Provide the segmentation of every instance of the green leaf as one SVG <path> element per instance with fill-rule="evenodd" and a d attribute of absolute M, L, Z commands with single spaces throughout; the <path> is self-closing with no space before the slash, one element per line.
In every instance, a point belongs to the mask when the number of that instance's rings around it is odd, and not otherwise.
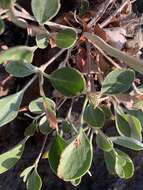
<path fill-rule="evenodd" d="M 76 138 L 72 143 L 68 145 L 62 153 L 61 156 L 60 161 L 57 172 L 58 176 L 65 181 L 70 181 L 78 179 L 87 173 L 91 166 L 91 165 L 93 154 L 91 143 L 89 141 L 82 128 L 81 127 L 79 135 Z"/>
<path fill-rule="evenodd" d="M 38 68 L 34 66 L 31 64 L 23 62 L 15 61 L 16 62 L 12 62 L 5 65 L 5 67 L 6 71 L 16 77 L 25 77 L 35 73 L 38 72 Z"/>
<path fill-rule="evenodd" d="M 99 36 L 95 35 L 91 35 L 91 33 L 84 32 L 86 33 L 82 34 L 90 41 L 92 41 L 90 42 L 97 45 L 95 46 L 98 46 L 110 56 L 115 58 L 120 61 L 124 63 L 135 70 L 136 71 L 142 74 L 143 74 L 143 61 L 127 54 L 128 53 L 124 53 L 124 52 L 117 49 L 108 44 L 102 39 Z"/>
<path fill-rule="evenodd" d="M 116 122 L 116 127 L 118 131 L 121 136 L 125 136 L 135 138 L 135 139 L 140 141 L 142 140 L 142 136 L 141 131 L 142 133 L 142 127 L 140 121 L 135 117 L 131 115 L 125 114 L 119 115 L 121 114 L 116 114 L 116 118 L 115 116 Z"/>
<path fill-rule="evenodd" d="M 38 173 L 36 168 L 35 168 L 32 173 L 28 176 L 27 183 L 26 184 L 27 190 L 41 190 L 42 185 L 42 181 L 41 178 Z"/>
<path fill-rule="evenodd" d="M 24 46 L 16 46 L 18 47 L 14 47 L 7 49 L 9 50 L 2 51 L 0 54 L 0 64 L 1 64 L 7 61 L 22 61 L 24 62 L 31 63 L 33 58 L 33 52 L 35 49 L 35 48 Z"/>
<path fill-rule="evenodd" d="M 0 7 L 4 9 L 9 9 L 11 5 L 12 0 L 0 0 Z"/>
<path fill-rule="evenodd" d="M 140 122 L 143 127 L 143 112 L 140 110 L 126 110 L 128 114 L 129 114 L 136 117 Z"/>
<path fill-rule="evenodd" d="M 123 115 L 117 114 L 116 113 L 115 119 L 116 123 L 116 127 L 118 131 L 118 132 L 121 136 L 125 136 L 130 137 L 131 135 L 131 130 L 130 126 L 128 122 L 124 117 L 125 113 L 124 115 L 122 114 Z"/>
<path fill-rule="evenodd" d="M 68 121 L 65 120 L 64 122 L 63 120 L 60 126 L 60 127 L 64 133 L 70 133 L 72 130 L 72 124 Z"/>
<path fill-rule="evenodd" d="M 24 184 L 26 182 L 28 177 L 32 171 L 33 167 L 34 169 L 34 164 L 33 166 L 28 167 L 24 170 L 23 171 L 20 175 L 21 179 L 22 177 L 23 179 Z"/>
<path fill-rule="evenodd" d="M 117 149 L 116 150 L 117 154 L 116 157 L 116 161 L 115 170 L 117 174 L 120 178 L 127 179 L 131 178 L 133 176 L 134 172 L 134 165 L 132 161 L 129 156 L 125 153 Z M 124 160 L 125 161 L 123 165 L 121 164 L 121 160 Z"/>
<path fill-rule="evenodd" d="M 97 107 L 94 109 L 94 107 L 90 105 L 88 105 L 85 109 L 83 116 L 84 121 L 88 123 L 91 127 L 100 128 L 104 126 L 105 118 L 104 114 L 101 108 Z"/>
<path fill-rule="evenodd" d="M 100 149 L 104 150 L 102 151 L 107 151 L 108 152 L 112 150 L 113 148 L 113 143 L 112 142 L 104 133 L 100 132 L 99 132 L 96 137 L 96 142 Z"/>
<path fill-rule="evenodd" d="M 82 92 L 85 88 L 85 80 L 81 73 L 77 70 L 72 68 L 62 68 L 60 69 L 55 71 L 49 76 L 49 80 L 50 80 L 54 88 L 56 89 L 64 95 L 67 96 L 75 96 Z"/>
<path fill-rule="evenodd" d="M 61 154 L 65 148 L 67 144 L 66 143 L 59 135 L 57 135 L 54 140 L 50 148 L 48 156 L 49 160 L 49 162 L 50 166 L 54 173 L 57 173 L 57 170 L 59 163 L 61 155 Z"/>
<path fill-rule="evenodd" d="M 105 94 L 112 95 L 113 95 L 125 92 L 129 89 L 132 84 L 133 80 L 134 82 L 135 75 L 134 71 L 129 69 L 115 69 L 115 70 L 109 73 L 105 79 L 102 84 L 102 87 L 101 92 Z"/>
<path fill-rule="evenodd" d="M 0 100 L 0 127 L 4 126 L 5 125 L 17 117 L 20 106 L 23 96 L 24 92 L 22 91 L 21 91 L 17 93 L 3 98 L 1 99 Z"/>
<path fill-rule="evenodd" d="M 44 33 L 42 34 L 38 34 L 36 37 L 36 43 L 38 47 L 38 48 L 43 49 L 44 49 L 48 46 L 49 40 L 49 34 L 48 33 Z"/>
<path fill-rule="evenodd" d="M 134 172 L 134 166 L 132 161 L 128 155 L 121 151 L 117 149 L 114 150 L 109 152 L 104 152 L 104 156 L 106 165 L 108 170 L 110 174 L 115 174 L 115 173 L 121 178 L 128 179 L 132 177 Z"/>
<path fill-rule="evenodd" d="M 47 119 L 47 118 L 48 117 L 44 116 L 40 119 L 39 124 L 39 129 L 42 134 L 47 135 L 52 131 L 52 129 L 49 125 Z"/>
<path fill-rule="evenodd" d="M 103 105 L 100 106 L 100 107 L 104 113 L 105 119 L 107 120 L 112 119 L 113 115 L 111 111 L 107 106 Z"/>
<path fill-rule="evenodd" d="M 23 153 L 25 145 L 25 143 L 27 139 L 26 137 L 23 141 L 22 141 L 12 149 L 0 155 L 0 174 L 1 174 L 12 168 L 18 161 L 21 157 Z"/>
<path fill-rule="evenodd" d="M 115 172 L 116 157 L 115 151 L 111 150 L 113 151 L 108 152 L 104 152 L 104 157 L 107 169 L 110 174 L 114 174 Z"/>
<path fill-rule="evenodd" d="M 56 16 L 59 11 L 61 6 L 60 1 L 61 0 L 41 0 L 43 1 L 39 0 L 32 0 L 32 3 L 31 4 L 33 13 L 36 19 L 40 24 L 44 24 L 45 22 L 50 20 L 54 17 Z"/>
<path fill-rule="evenodd" d="M 5 31 L 5 25 L 4 21 L 0 19 L 0 35 L 4 33 L 3 32 Z"/>
<path fill-rule="evenodd" d="M 45 110 L 44 111 L 43 101 L 43 97 L 39 97 L 41 98 L 37 98 L 37 99 L 30 102 L 29 106 L 29 110 L 34 113 L 37 114 L 42 114 Z M 55 108 L 55 104 L 51 99 L 47 98 L 44 99 L 48 102 L 49 108 L 50 106 L 53 111 Z"/>
<path fill-rule="evenodd" d="M 24 135 L 27 136 L 33 136 L 35 133 L 37 128 L 37 124 L 34 122 L 30 124 L 25 130 Z"/>
<path fill-rule="evenodd" d="M 118 136 L 116 137 L 112 137 L 110 138 L 112 142 L 121 146 L 134 150 L 139 151 L 139 150 L 143 150 L 143 143 L 141 143 L 141 142 L 134 139 L 130 137 Z"/>
<path fill-rule="evenodd" d="M 60 48 L 65 48 L 63 49 L 70 48 L 76 43 L 77 38 L 77 34 L 76 30 L 75 30 L 72 28 L 69 28 L 61 30 L 57 33 L 56 38 L 56 45 Z"/>

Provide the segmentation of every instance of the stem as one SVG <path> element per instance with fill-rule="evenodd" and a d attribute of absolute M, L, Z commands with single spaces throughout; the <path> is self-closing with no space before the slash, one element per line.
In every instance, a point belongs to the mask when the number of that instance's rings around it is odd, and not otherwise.
<path fill-rule="evenodd" d="M 39 154 L 36 160 L 34 165 L 37 167 L 38 167 L 38 163 L 39 163 L 41 157 L 45 147 L 47 139 L 48 136 L 46 135 L 42 144 L 42 146 Z"/>
<path fill-rule="evenodd" d="M 26 91 L 29 86 L 36 80 L 37 76 L 36 74 L 28 83 L 22 90 L 23 92 Z"/>
<path fill-rule="evenodd" d="M 43 73 L 49 65 L 53 62 L 65 51 L 66 51 L 66 49 L 62 49 L 54 56 L 46 63 L 39 68 Z"/>
<path fill-rule="evenodd" d="M 88 71 L 87 80 L 87 92 L 90 92 L 92 89 L 92 78 L 90 73 L 91 69 L 91 54 L 90 56 L 91 48 L 91 44 L 90 46 L 89 42 L 86 42 L 87 56 Z"/>
<path fill-rule="evenodd" d="M 102 23 L 100 25 L 101 28 L 103 28 L 107 26 L 111 21 L 113 18 L 117 16 L 117 14 L 118 14 L 123 10 L 126 5 L 128 5 L 128 0 L 125 0 L 117 10 L 110 16 Z"/>
<path fill-rule="evenodd" d="M 80 120 L 82 126 L 84 122 L 83 117 L 84 112 L 87 104 L 88 102 L 88 98 L 86 97 L 83 105 L 81 115 L 81 119 Z"/>

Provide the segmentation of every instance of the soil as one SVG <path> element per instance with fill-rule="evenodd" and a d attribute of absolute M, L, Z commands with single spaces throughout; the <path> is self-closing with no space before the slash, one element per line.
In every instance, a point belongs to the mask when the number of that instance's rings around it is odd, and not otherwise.
<path fill-rule="evenodd" d="M 143 152 L 141 151 L 138 153 L 131 153 L 131 155 L 135 164 L 135 173 L 133 178 L 126 181 L 118 178 L 114 176 L 109 175 L 105 165 L 103 153 L 95 146 L 94 153 L 94 157 L 92 166 L 91 171 L 92 176 L 86 175 L 82 180 L 81 184 L 77 188 L 71 185 L 62 181 L 53 174 L 49 166 L 47 159 L 41 160 L 38 169 L 39 173 L 42 178 L 43 183 L 42 190 L 143 190 Z M 0 176 L 0 190 L 24 190 L 26 189 L 25 185 L 22 180 L 19 176 L 23 169 L 24 169 L 32 164 L 36 158 L 39 152 L 43 138 L 44 137 L 40 135 L 36 135 L 29 140 L 26 145 L 24 153 L 21 160 L 17 163 L 15 167 Z M 23 139 L 24 130 L 31 121 L 21 113 L 17 119 L 10 124 L 0 129 L 0 152 L 3 152 L 11 148 L 21 140 Z M 10 22 L 7 21 L 6 25 L 6 29 L 3 35 L 0 36 L 0 47 L 5 44 L 10 47 L 17 45 L 24 45 L 26 38 L 26 31 L 17 27 Z M 25 83 L 29 80 L 29 77 L 22 79 L 17 79 L 8 75 L 4 70 L 4 68 L 0 65 L 0 97 L 10 94 L 15 92 L 17 88 L 21 89 Z M 53 56 L 59 50 L 56 48 L 50 49 L 49 46 L 46 50 L 37 50 L 33 63 L 34 65 L 39 66 L 43 64 Z M 29 88 L 29 92 L 25 96 L 22 105 L 23 107 L 28 105 L 29 102 L 39 96 L 37 81 L 35 84 Z M 62 10 L 60 14 L 61 14 L 77 7 L 79 0 L 63 0 L 64 5 Z M 54 62 L 54 64 L 49 67 L 47 72 L 49 73 L 58 67 L 58 64 L 65 58 L 62 55 L 59 59 Z M 138 0 L 134 6 L 134 12 L 142 13 L 143 9 L 141 9 L 143 2 L 142 0 Z M 51 96 L 53 89 L 49 83 L 45 87 L 48 91 L 47 95 Z M 29 6 L 26 1 L 20 0 L 21 5 L 29 11 Z M 91 5 L 95 4 L 99 4 L 105 1 L 97 0 L 91 0 Z M 34 43 L 34 39 L 30 37 L 28 46 L 32 46 Z M 79 101 L 76 107 L 81 107 L 81 103 Z M 80 113 L 81 109 L 74 111 Z M 66 110 L 66 107 L 64 111 L 62 109 L 63 115 Z M 113 123 L 111 123 L 111 127 L 113 126 Z M 47 144 L 48 147 L 48 141 Z"/>

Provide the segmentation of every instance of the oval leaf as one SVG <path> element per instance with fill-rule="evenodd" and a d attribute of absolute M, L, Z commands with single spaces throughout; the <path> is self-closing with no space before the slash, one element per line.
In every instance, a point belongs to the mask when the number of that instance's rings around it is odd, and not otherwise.
<path fill-rule="evenodd" d="M 116 136 L 118 137 L 112 137 L 110 138 L 113 142 L 114 143 L 127 148 L 138 151 L 141 150 L 143 150 L 143 143 L 141 143 L 141 142 L 134 139 L 130 137 Z"/>
<path fill-rule="evenodd" d="M 125 136 L 135 138 L 135 139 L 140 141 L 142 140 L 142 136 L 141 131 L 142 133 L 142 127 L 140 121 L 135 117 L 131 115 L 125 114 L 121 114 L 123 115 L 116 114 L 116 127 L 118 131 L 121 136 Z"/>
<path fill-rule="evenodd" d="M 77 34 L 76 30 L 75 30 L 71 28 L 66 28 L 68 29 L 64 29 L 58 32 L 56 36 L 56 45 L 60 48 L 65 48 L 63 49 L 70 48 L 75 44 L 75 43 L 77 39 Z"/>
<path fill-rule="evenodd" d="M 129 89 L 132 84 L 133 80 L 134 82 L 135 75 L 134 71 L 129 69 L 115 69 L 115 70 L 109 73 L 102 84 L 102 90 L 101 88 L 102 93 L 110 95 L 120 94 L 119 93 L 125 92 Z"/>
<path fill-rule="evenodd" d="M 88 123 L 91 127 L 100 128 L 104 126 L 105 118 L 103 111 L 100 109 L 102 108 L 96 107 L 94 110 L 93 106 L 89 105 L 85 108 L 85 110 L 83 116 L 84 121 Z"/>
<path fill-rule="evenodd" d="M 113 148 L 113 144 L 111 140 L 104 134 L 100 132 L 99 132 L 96 137 L 96 142 L 100 149 L 104 150 L 102 151 L 107 151 L 108 152 L 112 150 Z"/>
<path fill-rule="evenodd" d="M 89 169 L 90 169 L 93 155 L 92 147 L 89 141 L 82 128 L 81 128 L 80 132 L 76 139 L 70 144 L 66 147 L 64 151 L 62 152 L 59 164 L 57 173 L 59 177 L 65 181 L 71 181 L 79 178 L 86 174 Z"/>
<path fill-rule="evenodd" d="M 1 52 L 0 55 L 0 64 L 1 64 L 7 61 L 23 61 L 29 63 L 31 63 L 33 58 L 33 52 L 35 49 L 35 48 L 24 46 L 17 46 L 19 47 L 8 48 L 10 49 Z"/>
<path fill-rule="evenodd" d="M 134 165 L 132 161 L 129 156 L 125 153 L 117 149 L 116 150 L 117 154 L 116 157 L 116 161 L 115 170 L 117 174 L 120 178 L 127 179 L 131 178 L 133 176 L 134 172 Z M 125 164 L 121 165 L 123 164 L 120 164 L 120 160 L 125 160 Z"/>
<path fill-rule="evenodd" d="M 12 168 L 18 161 L 21 157 L 23 153 L 25 145 L 25 143 L 27 139 L 26 137 L 23 141 L 22 141 L 12 149 L 0 155 L 0 174 L 1 174 Z"/>
<path fill-rule="evenodd" d="M 1 99 L 0 100 L 0 127 L 1 127 L 6 124 L 8 123 L 17 117 L 20 106 L 23 96 L 24 92 L 22 91 L 21 91 L 17 93 L 3 98 Z"/>
<path fill-rule="evenodd" d="M 113 151 L 108 152 L 104 152 L 104 156 L 105 162 L 107 169 L 110 174 L 114 174 L 115 172 L 116 157 L 115 151 L 111 150 Z"/>
<path fill-rule="evenodd" d="M 85 88 L 85 80 L 81 73 L 75 69 L 71 68 L 62 68 L 60 69 L 55 71 L 49 76 L 49 80 L 50 80 L 54 88 L 56 89 L 64 95 L 67 96 L 75 96 L 82 92 Z"/>
<path fill-rule="evenodd" d="M 91 33 L 84 32 L 86 33 L 82 34 L 94 44 L 96 44 L 96 46 L 98 46 L 110 56 L 115 58 L 124 63 L 138 72 L 142 74 L 143 74 L 143 61 L 141 59 L 137 59 L 136 57 L 131 56 L 126 53 L 124 53 L 124 52 L 117 49 L 107 43 L 102 39 L 99 36 L 95 35 L 91 35 Z"/>
<path fill-rule="evenodd" d="M 30 124 L 25 130 L 24 135 L 27 136 L 33 136 L 35 133 L 37 128 L 37 124 L 34 122 Z"/>
<path fill-rule="evenodd" d="M 38 34 L 36 37 L 36 43 L 38 47 L 38 48 L 43 49 L 44 49 L 48 46 L 49 40 L 49 34 L 47 33 L 43 33 L 45 34 Z"/>
<path fill-rule="evenodd" d="M 26 186 L 27 188 L 27 190 L 41 190 L 42 185 L 42 181 L 41 178 L 38 173 L 36 167 L 31 174 L 29 176 L 27 180 Z"/>
<path fill-rule="evenodd" d="M 52 131 L 52 129 L 49 125 L 47 119 L 47 117 L 45 116 L 41 118 L 39 122 L 39 129 L 42 134 L 47 135 Z"/>
<path fill-rule="evenodd" d="M 49 160 L 49 162 L 50 166 L 54 173 L 57 173 L 57 169 L 59 164 L 61 154 L 65 148 L 67 144 L 66 143 L 59 135 L 57 135 L 54 140 L 50 148 L 48 156 Z"/>
<path fill-rule="evenodd" d="M 38 71 L 38 68 L 34 66 L 33 65 L 28 63 L 20 62 L 16 61 L 18 62 L 12 62 L 5 65 L 5 67 L 6 71 L 16 77 L 25 77 L 35 73 Z"/>
<path fill-rule="evenodd" d="M 39 0 L 32 0 L 32 5 L 31 3 L 33 13 L 36 19 L 40 24 L 44 24 L 46 21 L 50 20 L 54 17 L 55 17 L 58 12 L 59 11 L 61 6 L 60 1 L 61 0 L 41 0 L 43 1 Z"/>
<path fill-rule="evenodd" d="M 23 171 L 20 175 L 20 177 L 24 178 L 23 179 L 23 182 L 26 182 L 28 177 L 32 171 L 33 167 L 34 169 L 34 164 L 33 166 L 28 167 L 24 170 Z"/>
<path fill-rule="evenodd" d="M 37 99 L 30 102 L 29 106 L 29 110 L 34 113 L 37 114 L 42 114 L 45 110 L 43 104 L 43 97 L 39 97 L 41 98 L 37 98 Z M 49 107 L 53 110 L 55 109 L 55 104 L 51 99 L 47 98 L 45 98 L 48 103 Z"/>

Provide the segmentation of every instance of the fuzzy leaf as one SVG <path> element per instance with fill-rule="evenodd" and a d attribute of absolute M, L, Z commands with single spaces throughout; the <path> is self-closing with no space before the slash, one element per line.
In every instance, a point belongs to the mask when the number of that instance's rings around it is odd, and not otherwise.
<path fill-rule="evenodd" d="M 116 157 L 116 161 L 115 170 L 117 174 L 120 178 L 127 179 L 131 178 L 133 176 L 134 172 L 134 165 L 132 161 L 129 156 L 125 153 L 117 149 L 116 150 L 117 154 Z M 120 163 L 121 160 L 124 160 L 125 162 L 123 165 L 121 164 Z"/>
<path fill-rule="evenodd" d="M 24 92 L 22 91 L 21 91 L 17 93 L 3 98 L 1 99 L 0 100 L 0 127 L 4 126 L 5 125 L 17 117 L 20 106 L 23 96 Z"/>
<path fill-rule="evenodd" d="M 104 152 L 104 157 L 107 169 L 110 174 L 114 174 L 115 172 L 116 157 L 116 155 L 114 151 L 113 150 L 109 152 Z"/>
<path fill-rule="evenodd" d="M 135 138 L 135 139 L 140 141 L 142 140 L 142 136 L 141 131 L 142 133 L 142 127 L 140 122 L 137 118 L 133 116 L 128 114 L 124 114 L 120 115 L 121 114 L 116 114 L 116 118 L 115 116 L 116 122 L 116 127 L 118 131 L 121 136 L 125 136 Z"/>
<path fill-rule="evenodd" d="M 115 58 L 122 62 L 123 62 L 127 65 L 132 68 L 136 71 L 142 74 L 143 74 L 143 61 L 127 54 L 128 53 L 124 53 L 124 52 L 117 49 L 108 44 L 102 39 L 99 36 L 95 35 L 91 35 L 91 33 L 84 32 L 86 33 L 82 34 L 92 43 L 97 45 L 95 46 L 98 46 L 110 56 Z"/>
<path fill-rule="evenodd" d="M 102 84 L 102 87 L 101 92 L 104 94 L 113 95 L 117 94 L 122 93 L 128 90 L 132 84 L 133 81 L 135 77 L 135 74 L 133 70 L 127 69 L 115 69 L 115 70 L 109 73 Z"/>
<path fill-rule="evenodd" d="M 42 185 L 42 181 L 41 178 L 38 173 L 36 168 L 35 168 L 32 173 L 28 176 L 27 183 L 26 184 L 27 190 L 41 190 Z"/>
<path fill-rule="evenodd" d="M 52 131 L 52 128 L 50 127 L 48 122 L 46 116 L 44 116 L 40 119 L 39 124 L 39 129 L 42 134 L 47 135 Z"/>
<path fill-rule="evenodd" d="M 64 29 L 58 32 L 56 36 L 56 45 L 60 48 L 66 48 L 64 49 L 68 48 L 71 48 L 75 43 L 77 39 L 77 34 L 76 30 L 75 30 L 71 28 L 66 28 L 68 29 Z"/>
<path fill-rule="evenodd" d="M 44 112 L 45 110 L 44 109 L 43 102 L 43 98 L 41 97 L 39 98 L 37 98 L 37 99 L 30 102 L 29 106 L 29 110 L 34 113 L 36 114 L 40 114 Z M 55 104 L 51 99 L 47 98 L 46 97 L 46 102 L 47 100 L 50 108 L 51 106 L 51 109 L 55 109 Z"/>
<path fill-rule="evenodd" d="M 31 63 L 33 58 L 33 52 L 35 49 L 35 48 L 24 46 L 16 46 L 18 47 L 14 47 L 7 49 L 9 50 L 2 51 L 0 54 L 0 64 L 1 64 L 7 61 L 22 61 L 24 62 Z"/>
<path fill-rule="evenodd" d="M 82 92 L 85 88 L 85 80 L 81 73 L 75 69 L 71 68 L 62 68 L 60 69 L 55 71 L 49 76 L 49 80 L 50 80 L 54 88 L 56 89 L 64 95 L 67 96 L 75 96 Z"/>
<path fill-rule="evenodd" d="M 105 121 L 105 117 L 103 112 L 101 108 L 97 107 L 94 109 L 93 106 L 89 105 L 88 105 L 85 109 L 83 117 L 84 121 L 88 123 L 91 127 L 99 128 L 103 127 Z"/>
<path fill-rule="evenodd" d="M 12 62 L 5 65 L 5 67 L 6 71 L 16 77 L 26 77 L 37 72 L 38 70 L 38 68 L 34 66 L 33 65 L 28 63 L 22 62 L 16 61 L 18 62 Z"/>
<path fill-rule="evenodd" d="M 58 176 L 65 181 L 70 181 L 75 180 L 81 177 L 86 174 L 89 169 L 90 169 L 93 155 L 92 147 L 89 141 L 82 128 L 81 129 L 79 134 L 76 138 L 72 143 L 68 145 L 62 153 L 61 156 L 57 172 Z"/>
<path fill-rule="evenodd" d="M 65 148 L 66 146 L 66 142 L 58 135 L 57 135 L 54 140 L 50 148 L 48 156 L 49 160 L 49 162 L 50 166 L 54 173 L 57 173 L 57 169 L 59 164 L 61 154 Z"/>
<path fill-rule="evenodd" d="M 22 141 L 12 149 L 0 155 L 0 174 L 1 174 L 12 168 L 18 161 L 21 157 L 23 153 L 25 145 L 25 143 L 27 139 L 26 137 L 23 141 Z"/>
<path fill-rule="evenodd" d="M 45 49 L 48 45 L 49 41 L 49 37 L 48 33 L 43 33 L 45 34 L 38 34 L 36 37 L 36 43 L 38 47 L 38 48 L 43 49 Z"/>
<path fill-rule="evenodd" d="M 102 151 L 107 151 L 108 152 L 112 150 L 113 148 L 113 144 L 111 140 L 104 134 L 102 133 L 98 133 L 96 137 L 96 142 L 100 149 L 104 150 Z"/>
<path fill-rule="evenodd" d="M 29 166 L 31 167 L 28 167 L 25 169 L 23 171 L 20 175 L 20 177 L 24 178 L 23 179 L 24 184 L 26 182 L 28 177 L 32 171 L 32 168 L 33 170 L 34 166 Z"/>
<path fill-rule="evenodd" d="M 139 150 L 143 150 L 143 143 L 141 143 L 141 142 L 129 137 L 119 136 L 115 137 L 112 137 L 110 138 L 112 142 L 121 146 L 134 150 L 139 151 Z"/>
<path fill-rule="evenodd" d="M 44 24 L 45 22 L 50 20 L 57 15 L 58 11 L 59 11 L 61 6 L 60 1 L 61 0 L 41 0 L 43 1 L 39 0 L 32 0 L 31 7 L 32 5 L 32 10 L 35 17 L 40 24 Z"/>
<path fill-rule="evenodd" d="M 37 128 L 37 124 L 33 122 L 33 123 L 30 124 L 25 130 L 24 135 L 27 136 L 33 136 L 35 133 Z"/>

